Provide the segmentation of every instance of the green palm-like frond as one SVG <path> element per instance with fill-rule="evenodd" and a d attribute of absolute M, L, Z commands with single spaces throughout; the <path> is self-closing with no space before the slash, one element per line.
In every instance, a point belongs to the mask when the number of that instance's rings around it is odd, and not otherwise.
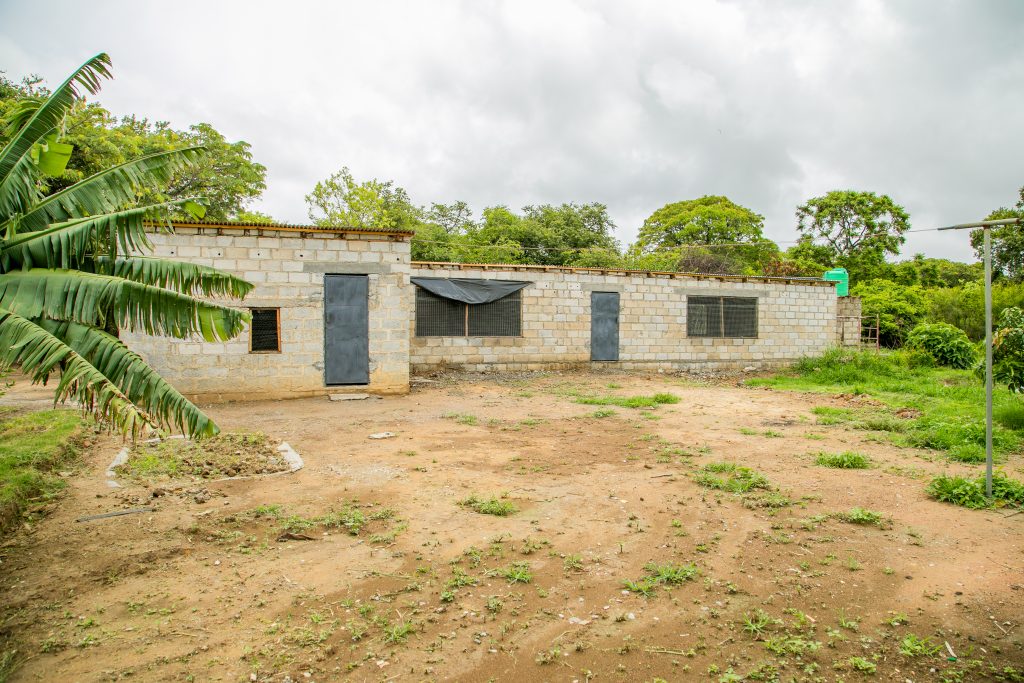
<path fill-rule="evenodd" d="M 116 277 L 72 270 L 34 268 L 0 274 L 0 308 L 31 319 L 44 318 L 101 327 L 107 322 L 105 316 L 110 314 L 118 327 L 140 333 L 185 338 L 197 334 L 207 341 L 227 340 L 240 333 L 250 318 L 248 312 L 199 300 L 188 295 Z"/>
<path fill-rule="evenodd" d="M 143 408 L 148 417 L 157 425 L 176 430 L 192 438 L 216 435 L 220 431 L 209 418 L 175 389 L 140 357 L 117 338 L 98 329 L 75 323 L 59 322 L 43 320 L 38 325 L 60 340 L 86 360 L 120 389 L 129 400 Z"/>
<path fill-rule="evenodd" d="M 45 383 L 51 374 L 60 367 L 60 380 L 55 392 L 55 402 L 74 400 L 86 411 L 94 414 L 114 425 L 121 432 L 134 434 L 150 420 L 128 398 L 124 393 L 101 372 L 64 342 L 34 322 L 0 307 L 0 363 L 7 367 L 18 365 L 37 382 Z"/>
<path fill-rule="evenodd" d="M 66 269 L 80 266 L 96 252 L 116 254 L 149 247 L 150 243 L 146 234 L 144 220 L 155 209 L 172 207 L 187 200 L 181 200 L 176 202 L 132 208 L 110 213 L 53 224 L 41 230 L 19 234 L 0 243 L 0 265 L 6 271 L 21 268 L 41 267 Z"/>
<path fill-rule="evenodd" d="M 19 231 L 35 231 L 44 229 L 51 223 L 62 222 L 77 218 L 116 212 L 136 200 L 138 189 L 168 184 L 176 173 L 194 165 L 206 154 L 203 147 L 190 147 L 183 149 L 150 154 L 97 173 L 63 190 L 41 199 L 19 219 Z M 4 225 L 0 223 L 0 230 L 5 229 Z"/>
<path fill-rule="evenodd" d="M 152 257 L 121 257 L 113 259 L 105 256 L 96 258 L 93 271 L 190 295 L 221 296 L 243 299 L 255 287 L 251 283 L 222 271 L 206 266 Z"/>
<path fill-rule="evenodd" d="M 43 102 L 29 117 L 25 117 L 22 125 L 0 152 L 0 217 L 7 218 L 16 214 L 25 214 L 39 195 L 34 183 L 26 183 L 24 161 L 28 159 L 32 146 L 58 128 L 67 112 L 79 97 L 81 88 L 93 94 L 98 91 L 101 78 L 110 78 L 110 58 L 105 54 L 99 54 L 82 65 Z"/>

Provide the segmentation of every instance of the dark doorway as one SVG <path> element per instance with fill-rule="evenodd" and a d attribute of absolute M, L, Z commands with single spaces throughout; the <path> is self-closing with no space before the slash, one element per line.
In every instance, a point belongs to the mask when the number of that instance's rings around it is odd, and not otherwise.
<path fill-rule="evenodd" d="M 619 294 L 615 292 L 591 292 L 591 361 L 619 361 Z"/>
<path fill-rule="evenodd" d="M 325 321 L 324 356 L 325 384 L 330 385 L 369 384 L 368 315 L 368 275 L 335 275 L 327 274 L 324 281 L 324 317 Z"/>

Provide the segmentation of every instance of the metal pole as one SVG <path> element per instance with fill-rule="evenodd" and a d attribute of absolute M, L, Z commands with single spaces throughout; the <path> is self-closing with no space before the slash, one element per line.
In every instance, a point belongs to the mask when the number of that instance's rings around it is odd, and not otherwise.
<path fill-rule="evenodd" d="M 985 305 L 985 345 L 986 365 L 985 369 L 986 411 L 986 497 L 992 499 L 993 453 L 993 353 L 992 347 L 993 335 L 991 280 L 991 228 L 1006 225 L 1022 223 L 1022 218 L 1010 218 L 962 224 L 939 228 L 937 230 L 949 230 L 982 228 L 984 236 Z"/>
<path fill-rule="evenodd" d="M 985 304 L 985 332 L 986 366 L 985 371 L 986 393 L 986 497 L 992 499 L 993 453 L 993 361 L 992 338 L 993 333 L 991 281 L 992 277 L 991 266 L 991 227 L 983 227 L 984 237 Z"/>

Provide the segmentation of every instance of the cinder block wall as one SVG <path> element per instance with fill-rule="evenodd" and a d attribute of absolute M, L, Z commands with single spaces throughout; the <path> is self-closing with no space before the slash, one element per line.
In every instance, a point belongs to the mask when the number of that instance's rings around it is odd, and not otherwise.
<path fill-rule="evenodd" d="M 620 362 L 595 364 L 631 368 L 697 369 L 776 366 L 822 351 L 837 342 L 837 299 L 834 286 L 824 282 L 803 282 L 798 284 L 748 278 L 651 276 L 616 273 L 607 274 L 566 271 L 433 266 L 413 262 L 412 276 L 524 280 L 534 283 L 522 290 L 522 337 L 416 337 L 414 316 L 410 316 L 411 361 L 413 370 L 421 372 L 446 367 L 478 370 L 546 369 L 590 363 L 590 292 L 613 291 L 620 293 Z M 686 334 L 686 295 L 758 296 L 759 337 L 755 339 L 688 338 Z M 414 310 L 414 286 L 409 289 L 405 306 Z"/>
<path fill-rule="evenodd" d="M 202 400 L 240 400 L 294 397 L 346 391 L 405 393 L 409 385 L 409 345 L 408 322 L 412 314 L 409 295 L 409 238 L 383 234 L 345 234 L 276 231 L 272 229 L 231 229 L 178 226 L 174 234 L 158 233 L 149 235 L 155 247 L 153 255 L 210 266 L 238 275 L 257 286 L 242 303 L 224 302 L 241 307 L 280 307 L 281 353 L 249 353 L 250 337 L 248 329 L 234 340 L 218 343 L 124 334 L 124 340 L 185 395 Z M 369 319 L 370 385 L 355 387 L 325 387 L 323 370 L 324 350 L 323 283 L 325 273 L 369 275 Z"/>
<path fill-rule="evenodd" d="M 837 298 L 837 346 L 856 347 L 861 346 L 862 326 L 862 307 L 860 297 L 846 296 Z"/>

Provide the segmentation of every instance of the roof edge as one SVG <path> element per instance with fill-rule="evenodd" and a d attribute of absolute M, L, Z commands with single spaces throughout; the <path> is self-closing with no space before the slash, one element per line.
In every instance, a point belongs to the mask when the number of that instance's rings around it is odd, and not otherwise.
<path fill-rule="evenodd" d="M 410 266 L 437 269 L 446 268 L 460 270 L 473 269 L 490 270 L 580 273 L 667 278 L 715 279 L 726 281 L 747 282 L 771 282 L 787 284 L 798 284 L 822 286 L 835 286 L 834 282 L 820 278 L 804 277 L 755 276 L 723 274 L 620 269 L 610 268 L 516 264 L 458 263 L 427 261 L 412 261 Z"/>
<path fill-rule="evenodd" d="M 334 235 L 355 234 L 366 234 L 411 237 L 414 231 L 380 228 L 375 228 L 340 226 L 324 226 L 286 223 L 262 223 L 243 221 L 214 221 L 170 220 L 172 227 L 221 229 L 238 230 L 268 230 L 288 232 L 321 233 Z M 155 226 L 166 225 L 160 221 L 146 221 L 147 225 Z"/>

